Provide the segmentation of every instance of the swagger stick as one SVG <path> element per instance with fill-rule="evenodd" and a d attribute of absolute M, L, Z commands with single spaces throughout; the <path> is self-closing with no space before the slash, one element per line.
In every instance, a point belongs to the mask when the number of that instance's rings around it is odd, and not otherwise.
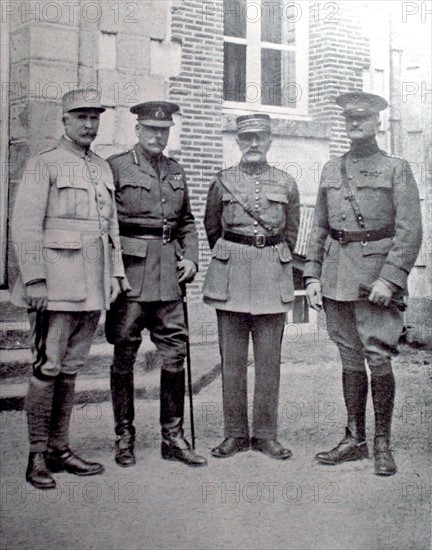
<path fill-rule="evenodd" d="M 192 448 L 195 449 L 195 435 L 194 424 L 193 401 L 192 379 L 191 366 L 190 344 L 189 335 L 188 310 L 187 307 L 187 296 L 186 285 L 184 282 L 181 286 L 182 297 L 183 303 L 183 307 L 185 322 L 187 330 L 186 349 L 186 357 L 188 385 L 189 404 L 190 414 L 191 435 L 192 443 Z"/>

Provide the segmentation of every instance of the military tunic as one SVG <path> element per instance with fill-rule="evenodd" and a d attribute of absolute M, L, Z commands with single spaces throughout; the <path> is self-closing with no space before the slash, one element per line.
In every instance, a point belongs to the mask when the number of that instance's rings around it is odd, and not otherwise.
<path fill-rule="evenodd" d="M 128 299 L 145 302 L 178 300 L 181 294 L 178 283 L 177 262 L 180 257 L 191 260 L 198 266 L 198 239 L 193 216 L 191 210 L 185 174 L 183 169 L 177 162 L 159 154 L 155 162 L 147 155 L 138 143 L 132 151 L 110 157 L 108 161 L 113 171 L 119 220 L 120 224 L 125 223 L 131 226 L 159 228 L 166 224 L 176 231 L 177 238 L 170 242 L 163 243 L 163 239 L 156 239 L 121 236 L 122 249 L 126 272 L 132 291 L 128 293 Z"/>
<path fill-rule="evenodd" d="M 347 159 L 347 176 L 365 221 L 365 229 L 380 229 L 390 225 L 394 226 L 394 237 L 364 243 L 358 242 L 340 243 L 329 235 L 330 227 L 337 230 L 361 231 L 342 181 L 341 170 L 341 157 L 326 163 L 323 169 L 315 209 L 314 222 L 304 272 L 304 277 L 315 277 L 321 280 L 323 296 L 339 301 L 357 301 L 359 283 L 371 284 L 379 276 L 406 291 L 407 277 L 415 261 L 421 245 L 421 214 L 417 186 L 408 162 L 374 148 L 370 155 L 360 156 L 349 153 Z"/>
<path fill-rule="evenodd" d="M 239 165 L 219 173 L 211 185 L 209 190 L 204 221 L 212 254 L 203 289 L 204 302 L 221 310 L 247 312 L 255 315 L 285 312 L 289 310 L 294 297 L 293 278 L 291 260 L 296 241 L 299 223 L 299 195 L 295 180 L 288 174 L 266 164 L 254 173 L 250 172 L 247 166 Z M 283 242 L 272 246 L 258 247 L 228 241 L 223 238 L 223 231 L 230 231 L 243 235 L 269 235 L 268 231 L 244 211 L 242 207 L 222 185 L 221 181 L 226 181 L 239 195 L 243 201 L 247 201 L 263 219 L 273 227 L 275 232 L 283 235 Z"/>
<path fill-rule="evenodd" d="M 12 227 L 12 237 L 20 269 L 20 275 L 13 293 L 13 302 L 26 308 L 23 285 L 37 279 L 46 280 L 48 296 L 48 311 L 94 311 L 110 308 L 110 276 L 125 276 L 120 253 L 119 233 L 114 195 L 113 176 L 108 164 L 91 151 L 87 152 L 64 136 L 55 148 L 32 157 L 26 165 L 15 203 Z"/>

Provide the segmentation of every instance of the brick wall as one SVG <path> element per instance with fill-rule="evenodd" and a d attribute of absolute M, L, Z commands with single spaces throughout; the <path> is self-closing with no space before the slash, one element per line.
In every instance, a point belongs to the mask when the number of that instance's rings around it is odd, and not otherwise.
<path fill-rule="evenodd" d="M 345 135 L 343 119 L 340 115 L 340 108 L 335 105 L 334 100 L 341 92 L 363 89 L 363 71 L 368 68 L 370 62 L 369 41 L 362 35 L 361 28 L 360 5 L 356 2 L 348 2 L 336 3 L 318 2 L 313 5 L 317 8 L 310 11 L 310 47 L 309 70 L 309 108 L 311 116 L 315 119 L 324 122 L 329 123 L 331 131 L 330 153 L 332 157 L 337 156 L 346 151 L 349 143 Z"/>
<path fill-rule="evenodd" d="M 199 0 L 184 0 L 180 7 L 172 11 L 172 40 L 182 43 L 182 63 L 180 75 L 169 80 L 169 98 L 180 105 L 182 116 L 180 132 L 180 151 L 170 151 L 170 154 L 181 162 L 187 173 L 193 211 L 195 215 L 200 235 L 200 272 L 195 281 L 189 288 L 189 293 L 192 300 L 201 299 L 201 289 L 204 276 L 209 259 L 209 251 L 202 221 L 206 197 L 212 174 L 222 169 L 223 156 L 222 129 L 222 97 L 220 93 L 210 93 L 211 90 L 221 90 L 223 79 L 223 31 L 222 2 L 212 2 L 212 10 L 206 10 L 206 3 Z"/>

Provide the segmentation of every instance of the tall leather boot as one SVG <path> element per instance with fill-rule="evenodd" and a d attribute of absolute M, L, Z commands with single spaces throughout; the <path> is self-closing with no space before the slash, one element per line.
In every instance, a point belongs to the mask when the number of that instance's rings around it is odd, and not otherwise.
<path fill-rule="evenodd" d="M 392 372 L 383 376 L 372 375 L 371 382 L 371 386 L 375 417 L 375 430 L 374 449 L 375 475 L 387 476 L 394 475 L 397 469 L 390 447 L 391 425 L 395 393 L 395 380 Z"/>
<path fill-rule="evenodd" d="M 319 462 L 323 464 L 334 465 L 342 462 L 358 460 L 369 457 L 366 439 L 365 426 L 365 420 L 368 386 L 368 380 L 366 372 L 342 370 L 342 377 L 344 398 L 347 411 L 347 424 L 345 436 L 337 446 L 329 451 L 318 453 L 315 458 Z"/>
<path fill-rule="evenodd" d="M 80 457 L 69 448 L 69 429 L 71 416 L 74 405 L 76 374 L 60 373 L 56 378 L 55 384 L 48 450 L 46 461 L 47 466 L 51 472 L 59 472 L 66 471 L 72 474 L 80 476 L 87 476 L 99 474 L 104 471 L 103 465 L 99 463 L 86 461 Z"/>
<path fill-rule="evenodd" d="M 118 465 L 124 467 L 129 467 L 136 464 L 134 453 L 135 429 L 133 425 L 134 415 L 134 385 L 133 370 L 126 372 L 116 372 L 114 364 L 111 367 L 111 392 L 113 407 L 115 426 L 115 432 L 117 437 L 115 445 L 116 449 L 115 460 Z"/>
<path fill-rule="evenodd" d="M 44 489 L 56 488 L 56 484 L 49 471 L 46 464 L 46 454 L 48 443 L 51 417 L 54 393 L 55 379 L 39 374 L 39 377 L 33 375 L 30 379 L 25 405 L 27 414 L 27 418 L 30 447 L 28 466 L 26 472 L 26 480 L 37 488 Z"/>
<path fill-rule="evenodd" d="M 50 431 L 48 447 L 51 449 L 63 449 L 69 446 L 69 431 L 70 421 L 74 404 L 75 390 L 76 374 L 70 374 L 60 373 L 56 378 L 50 427 Z"/>
<path fill-rule="evenodd" d="M 183 428 L 184 406 L 185 378 L 185 371 L 173 372 L 162 369 L 161 374 L 160 399 L 160 420 L 162 428 L 162 435 L 161 454 L 164 459 L 180 461 L 190 466 L 205 466 L 207 462 L 205 458 L 196 454 L 189 443 L 184 437 Z"/>

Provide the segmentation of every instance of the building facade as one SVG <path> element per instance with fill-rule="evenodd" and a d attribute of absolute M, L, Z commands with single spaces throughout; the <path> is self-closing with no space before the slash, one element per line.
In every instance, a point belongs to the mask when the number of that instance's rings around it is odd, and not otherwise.
<path fill-rule="evenodd" d="M 405 156 L 412 164 L 420 187 L 425 226 L 425 241 L 410 280 L 410 304 L 406 321 L 412 339 L 431 342 L 430 241 L 431 183 L 430 92 L 426 84 L 430 78 L 430 63 L 425 42 L 414 47 L 409 29 L 426 29 L 428 16 L 421 3 L 377 2 L 289 2 L 285 0 L 134 0 L 25 0 L 2 3 L 2 82 L 1 125 L 2 185 L 0 197 L 0 229 L 2 233 L 0 310 L 13 317 L 8 299 L 18 268 L 7 237 L 11 211 L 23 166 L 28 157 L 52 145 L 62 132 L 60 96 L 73 87 L 98 86 L 105 109 L 94 149 L 103 157 L 127 149 L 135 142 L 135 117 L 128 112 L 132 104 L 153 99 L 168 99 L 182 106 L 166 151 L 185 166 L 200 234 L 200 274 L 189 290 L 191 300 L 198 300 L 209 256 L 202 220 L 208 186 L 214 173 L 239 161 L 239 153 L 235 141 L 235 118 L 242 113 L 263 112 L 271 114 L 274 138 L 268 161 L 290 172 L 297 180 L 304 208 L 313 207 L 323 163 L 347 149 L 342 120 L 333 98 L 347 90 L 363 90 L 381 94 L 391 101 L 379 137 L 380 146 L 391 153 Z M 298 297 L 293 321 L 306 321 L 308 316 L 301 293 L 301 261 L 296 270 Z"/>

